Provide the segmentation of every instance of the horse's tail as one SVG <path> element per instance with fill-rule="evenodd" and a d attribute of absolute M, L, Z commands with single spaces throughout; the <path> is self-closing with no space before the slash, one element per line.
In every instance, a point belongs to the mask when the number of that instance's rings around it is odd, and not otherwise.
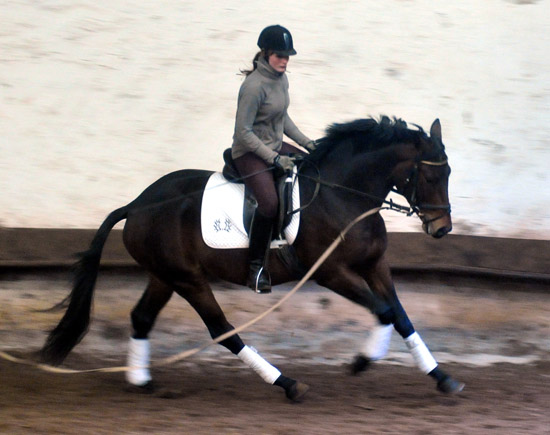
<path fill-rule="evenodd" d="M 88 250 L 80 254 L 80 259 L 75 265 L 74 279 L 72 291 L 63 303 L 68 301 L 68 307 L 61 321 L 50 333 L 41 351 L 42 360 L 55 365 L 61 364 L 69 353 L 81 340 L 87 332 L 90 320 L 90 314 L 96 280 L 98 273 L 103 248 L 110 232 L 115 225 L 120 221 L 127 218 L 128 212 L 128 206 L 116 210 L 109 214 L 96 233 Z"/>

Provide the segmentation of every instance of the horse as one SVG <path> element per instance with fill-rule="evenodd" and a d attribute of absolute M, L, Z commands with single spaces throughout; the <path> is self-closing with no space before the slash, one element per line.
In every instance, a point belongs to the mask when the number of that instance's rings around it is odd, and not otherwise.
<path fill-rule="evenodd" d="M 132 333 L 129 337 L 127 383 L 138 388 L 152 388 L 149 335 L 159 313 L 175 292 L 186 300 L 199 314 L 213 339 L 234 330 L 216 300 L 209 283 L 212 277 L 244 286 L 247 276 L 247 249 L 214 249 L 206 245 L 201 236 L 200 218 L 202 196 L 208 179 L 214 171 L 187 169 L 165 175 L 149 186 L 132 202 L 111 212 L 98 229 L 89 247 L 78 259 L 72 290 L 64 301 L 66 311 L 59 323 L 50 333 L 41 351 L 42 360 L 53 365 L 59 365 L 87 332 L 94 289 L 103 247 L 113 226 L 124 219 L 123 241 L 128 252 L 148 273 L 149 281 L 143 294 L 131 312 Z M 401 119 L 382 116 L 329 125 L 314 151 L 304 156 L 298 172 L 300 197 L 310 199 L 308 206 L 301 210 L 299 231 L 292 246 L 293 256 L 305 271 L 312 266 L 346 225 L 363 212 L 383 205 L 389 192 L 393 190 L 408 200 L 410 213 L 419 216 L 425 234 L 439 239 L 452 230 L 451 210 L 448 193 L 449 165 L 442 138 L 440 121 L 435 119 L 428 135 L 418 124 L 411 128 Z M 443 371 L 414 327 L 398 298 L 385 252 L 387 247 L 387 232 L 382 215 L 375 213 L 353 227 L 342 242 L 311 277 L 317 283 L 369 310 L 377 320 L 364 346 L 350 364 L 352 374 L 358 374 L 386 355 L 393 328 L 403 338 L 418 368 L 435 380 L 437 389 L 444 393 L 459 393 L 465 385 Z M 219 342 L 261 376 L 265 382 L 282 388 L 289 400 L 296 401 L 302 398 L 309 386 L 283 374 L 235 334 Z M 272 249 L 269 254 L 270 273 L 274 285 L 294 280 L 300 275 Z"/>

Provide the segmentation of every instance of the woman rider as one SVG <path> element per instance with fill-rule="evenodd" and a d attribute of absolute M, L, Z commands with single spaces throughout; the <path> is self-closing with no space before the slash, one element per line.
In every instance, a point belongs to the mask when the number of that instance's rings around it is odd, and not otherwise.
<path fill-rule="evenodd" d="M 289 57 L 296 54 L 290 32 L 280 25 L 273 25 L 265 28 L 259 35 L 258 45 L 261 50 L 254 58 L 252 71 L 244 71 L 246 77 L 239 92 L 232 152 L 235 165 L 248 188 L 254 196 L 258 204 L 250 229 L 248 286 L 258 293 L 269 293 L 271 289 L 271 282 L 267 267 L 267 258 L 279 202 L 272 169 L 272 165 L 286 172 L 292 170 L 294 164 L 288 154 L 303 152 L 282 140 L 284 134 L 308 150 L 314 150 L 315 142 L 306 137 L 296 126 L 287 113 L 287 109 L 289 105 L 288 80 L 285 72 L 289 61 Z"/>

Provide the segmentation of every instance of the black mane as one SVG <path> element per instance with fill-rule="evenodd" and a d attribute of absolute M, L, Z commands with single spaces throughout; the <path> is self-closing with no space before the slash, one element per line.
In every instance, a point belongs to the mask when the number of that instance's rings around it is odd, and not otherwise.
<path fill-rule="evenodd" d="M 419 129 L 415 130 L 409 129 L 406 122 L 401 119 L 382 116 L 379 121 L 373 118 L 360 119 L 345 123 L 336 123 L 329 126 L 326 130 L 326 136 L 316 141 L 318 145 L 315 151 L 307 157 L 314 161 L 318 161 L 330 151 L 335 149 L 339 144 L 352 142 L 354 149 L 358 152 L 362 152 L 374 150 L 381 148 L 400 142 L 411 142 L 419 145 L 421 138 L 428 137 L 421 127 L 414 125 Z"/>

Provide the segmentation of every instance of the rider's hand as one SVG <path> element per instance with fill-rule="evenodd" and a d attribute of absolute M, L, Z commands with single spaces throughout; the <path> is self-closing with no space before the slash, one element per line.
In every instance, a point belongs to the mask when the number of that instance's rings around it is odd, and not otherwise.
<path fill-rule="evenodd" d="M 305 144 L 304 147 L 310 152 L 314 151 L 316 149 L 317 145 L 316 141 L 315 140 L 311 140 Z"/>
<path fill-rule="evenodd" d="M 279 155 L 275 157 L 274 162 L 275 167 L 276 167 L 284 171 L 284 172 L 288 172 L 292 171 L 294 167 L 294 163 L 291 157 L 284 155 Z"/>

